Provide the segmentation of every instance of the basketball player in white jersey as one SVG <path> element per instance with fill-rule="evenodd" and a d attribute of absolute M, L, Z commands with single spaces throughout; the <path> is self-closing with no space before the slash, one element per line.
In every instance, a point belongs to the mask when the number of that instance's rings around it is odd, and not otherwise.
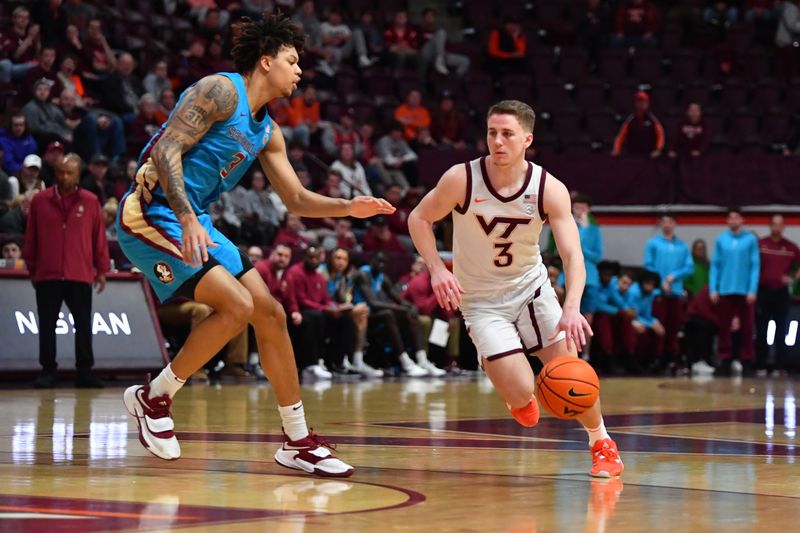
<path fill-rule="evenodd" d="M 451 167 L 408 217 L 408 226 L 414 243 L 430 269 L 432 286 L 440 306 L 447 309 L 461 308 L 469 333 L 477 349 L 480 362 L 514 418 L 522 425 L 532 427 L 538 422 L 539 410 L 534 393 L 535 377 L 525 356 L 536 355 L 544 364 L 559 355 L 576 355 L 592 331 L 579 309 L 586 276 L 577 227 L 571 212 L 571 202 L 567 187 L 542 168 L 525 160 L 525 151 L 533 141 L 534 110 L 525 103 L 509 99 L 490 107 L 487 120 L 487 145 L 491 155 Z M 588 432 L 592 461 L 591 476 L 618 477 L 624 468 L 616 445 L 605 431 L 599 402 L 577 418 Z M 545 220 L 549 220 L 564 266 L 567 291 L 562 311 L 547 275 L 538 246 L 540 233 Z M 436 248 L 432 225 L 452 212 L 454 224 L 454 274 L 446 268 Z"/>

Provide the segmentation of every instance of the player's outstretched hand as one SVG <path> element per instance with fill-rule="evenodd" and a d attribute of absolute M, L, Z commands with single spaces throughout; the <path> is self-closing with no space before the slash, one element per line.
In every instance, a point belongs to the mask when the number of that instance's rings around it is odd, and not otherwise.
<path fill-rule="evenodd" d="M 349 215 L 358 218 L 366 218 L 377 215 L 392 214 L 396 209 L 388 201 L 368 196 L 356 196 L 350 201 L 349 210 Z"/>
<path fill-rule="evenodd" d="M 443 267 L 442 269 L 431 272 L 431 285 L 436 297 L 439 306 L 448 311 L 454 311 L 458 309 L 463 301 L 461 295 L 465 292 L 452 272 Z"/>
<path fill-rule="evenodd" d="M 565 331 L 567 349 L 571 351 L 573 344 L 577 352 L 580 352 L 583 347 L 587 344 L 587 336 L 593 336 L 593 331 L 584 316 L 577 310 L 565 309 L 554 331 L 548 340 L 552 341 L 561 331 Z"/>
<path fill-rule="evenodd" d="M 208 248 L 218 246 L 211 239 L 204 227 L 200 224 L 196 217 L 192 217 L 187 219 L 182 224 L 182 255 L 184 264 L 196 267 L 202 266 L 208 259 Z"/>

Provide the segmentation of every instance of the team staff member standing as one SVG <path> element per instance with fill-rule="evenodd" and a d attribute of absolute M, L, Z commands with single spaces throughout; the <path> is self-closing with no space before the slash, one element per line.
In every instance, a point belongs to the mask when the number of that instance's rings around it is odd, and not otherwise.
<path fill-rule="evenodd" d="M 718 356 L 720 360 L 719 375 L 729 375 L 731 371 L 732 345 L 731 327 L 732 319 L 738 315 L 740 321 L 741 349 L 740 358 L 748 374 L 752 369 L 754 354 L 753 332 L 754 328 L 754 306 L 759 277 L 760 263 L 758 243 L 754 234 L 743 230 L 744 219 L 739 208 L 729 208 L 727 219 L 729 229 L 717 237 L 711 263 L 709 289 L 711 302 L 716 305 L 720 326 L 718 344 Z"/>
<path fill-rule="evenodd" d="M 798 276 L 791 273 L 800 262 L 800 250 L 796 244 L 783 236 L 785 225 L 783 216 L 776 214 L 770 218 L 770 235 L 759 240 L 758 244 L 760 253 L 761 266 L 756 306 L 756 338 L 757 370 L 766 370 L 766 361 L 769 349 L 767 342 L 767 332 L 769 320 L 774 320 L 776 325 L 775 332 L 775 371 L 785 371 L 786 357 L 786 346 L 783 340 L 786 334 L 790 300 L 789 287 Z"/>
<path fill-rule="evenodd" d="M 36 388 L 53 388 L 56 382 L 56 324 L 62 301 L 66 303 L 73 316 L 75 328 L 75 354 L 78 373 L 75 386 L 85 388 L 102 388 L 104 383 L 90 372 L 94 362 L 92 347 L 91 312 L 92 306 L 92 283 L 101 293 L 105 286 L 105 275 L 109 268 L 109 256 L 102 209 L 95 195 L 78 187 L 82 162 L 78 154 L 70 153 L 63 158 L 56 170 L 56 184 L 36 195 L 32 200 L 27 224 L 23 254 L 35 289 L 39 322 L 39 356 L 42 372 L 35 382 Z"/>

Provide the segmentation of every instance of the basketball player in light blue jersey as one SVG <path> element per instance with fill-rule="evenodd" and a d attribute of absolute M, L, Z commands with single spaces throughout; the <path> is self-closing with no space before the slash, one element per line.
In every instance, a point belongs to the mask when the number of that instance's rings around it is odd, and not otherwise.
<path fill-rule="evenodd" d="M 368 217 L 395 211 L 388 202 L 367 196 L 347 200 L 324 197 L 303 188 L 288 161 L 283 135 L 266 111 L 267 102 L 292 95 L 300 79 L 299 56 L 306 38 L 286 16 L 264 14 L 260 20 L 243 19 L 238 25 L 239 35 L 231 52 L 237 72 L 216 74 L 203 78 L 184 92 L 167 122 L 143 149 L 134 183 L 121 202 L 117 223 L 120 243 L 126 255 L 146 275 L 161 300 L 183 295 L 214 308 L 214 313 L 194 328 L 174 360 L 151 382 L 126 389 L 123 402 L 138 424 L 140 441 L 153 455 L 170 460 L 181 456 L 171 413 L 172 398 L 186 380 L 212 358 L 228 341 L 250 323 L 255 329 L 261 364 L 277 396 L 285 440 L 274 459 L 283 466 L 323 476 L 344 477 L 351 475 L 354 468 L 334 456 L 324 440 L 309 432 L 300 398 L 298 376 L 284 313 L 249 260 L 212 225 L 207 209 L 223 192 L 232 189 L 256 159 L 291 212 L 308 217 Z"/>

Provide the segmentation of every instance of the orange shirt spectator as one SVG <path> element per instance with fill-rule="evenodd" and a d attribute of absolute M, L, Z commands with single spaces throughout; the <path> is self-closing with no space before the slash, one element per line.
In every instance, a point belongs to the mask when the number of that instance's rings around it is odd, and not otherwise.
<path fill-rule="evenodd" d="M 289 112 L 289 125 L 294 128 L 302 124 L 307 124 L 313 130 L 315 129 L 320 120 L 320 104 L 316 97 L 316 91 L 313 86 L 309 86 L 304 90 L 302 95 L 295 96 L 291 101 Z"/>
<path fill-rule="evenodd" d="M 419 130 L 423 128 L 430 128 L 431 116 L 427 109 L 421 105 L 421 96 L 420 92 L 416 90 L 412 90 L 407 97 L 407 102 L 399 106 L 395 109 L 394 116 L 397 121 L 403 124 L 404 128 L 404 135 L 407 140 L 412 140 L 416 137 Z"/>
<path fill-rule="evenodd" d="M 499 59 L 507 59 L 524 57 L 527 49 L 526 37 L 521 30 L 521 26 L 517 22 L 509 21 L 504 24 L 504 29 L 494 29 L 490 34 L 488 46 L 488 52 L 491 57 Z"/>

